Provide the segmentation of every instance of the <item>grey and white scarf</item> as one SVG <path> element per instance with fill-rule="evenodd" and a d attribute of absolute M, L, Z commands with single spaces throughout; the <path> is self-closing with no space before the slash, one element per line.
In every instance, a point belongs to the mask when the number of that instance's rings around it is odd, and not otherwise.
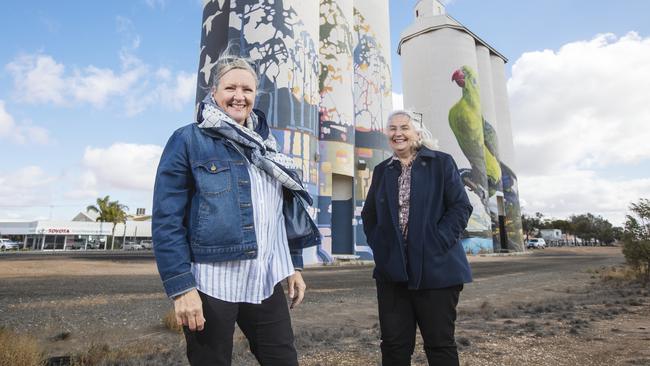
<path fill-rule="evenodd" d="M 284 187 L 297 192 L 311 204 L 311 199 L 308 193 L 300 181 L 300 169 L 294 162 L 292 158 L 280 152 L 275 139 L 269 130 L 266 140 L 255 131 L 259 119 L 255 113 L 251 113 L 246 121 L 246 127 L 239 124 L 219 108 L 212 97 L 208 95 L 204 100 L 201 114 L 202 118 L 198 126 L 211 131 L 233 142 L 250 153 L 246 155 L 254 165 L 279 181 Z"/>

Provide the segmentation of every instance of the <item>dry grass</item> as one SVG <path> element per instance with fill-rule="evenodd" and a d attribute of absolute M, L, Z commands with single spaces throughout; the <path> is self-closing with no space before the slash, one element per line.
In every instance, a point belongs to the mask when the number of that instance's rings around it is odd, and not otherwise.
<path fill-rule="evenodd" d="M 142 258 L 144 260 L 125 263 L 120 262 L 97 260 L 63 259 L 52 259 L 47 261 L 35 260 L 20 260 L 4 261 L 0 269 L 0 278 L 4 279 L 13 278 L 25 278 L 63 276 L 108 276 L 116 274 L 123 275 L 157 275 L 156 262 Z"/>
<path fill-rule="evenodd" d="M 138 342 L 128 346 L 119 348 L 112 348 L 106 344 L 93 344 L 83 353 L 75 355 L 71 361 L 70 366 L 76 366 L 107 365 L 124 365 L 131 364 L 131 361 L 142 359 L 159 351 L 156 347 L 146 342 Z"/>
<path fill-rule="evenodd" d="M 165 315 L 162 320 L 162 322 L 165 328 L 170 330 L 174 332 L 181 333 L 183 332 L 182 327 L 176 320 L 174 309 L 172 307 Z"/>
<path fill-rule="evenodd" d="M 634 281 L 637 277 L 636 273 L 633 269 L 626 265 L 624 266 L 616 266 L 604 268 L 599 271 L 595 272 L 601 275 L 600 276 L 603 281 L 622 282 L 629 282 Z"/>
<path fill-rule="evenodd" d="M 0 327 L 0 366 L 35 366 L 44 364 L 43 357 L 43 351 L 35 339 L 22 335 L 17 334 L 9 330 Z"/>

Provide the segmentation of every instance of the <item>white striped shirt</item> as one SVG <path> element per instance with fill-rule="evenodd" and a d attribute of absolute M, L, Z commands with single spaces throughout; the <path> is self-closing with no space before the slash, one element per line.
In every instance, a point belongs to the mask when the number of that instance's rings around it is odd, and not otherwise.
<path fill-rule="evenodd" d="M 271 296 L 275 285 L 294 272 L 289 250 L 282 208 L 283 201 L 282 194 L 282 184 L 252 164 L 248 164 L 248 171 L 250 176 L 251 192 L 255 232 L 258 249 L 257 258 L 250 260 L 243 260 L 209 263 L 192 263 L 192 271 L 197 283 L 198 290 L 212 297 L 229 302 L 242 302 L 259 304 L 265 299 Z"/>

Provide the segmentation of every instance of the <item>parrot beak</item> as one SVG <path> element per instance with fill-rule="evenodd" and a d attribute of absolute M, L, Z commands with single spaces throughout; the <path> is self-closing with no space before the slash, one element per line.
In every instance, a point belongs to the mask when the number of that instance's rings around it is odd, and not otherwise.
<path fill-rule="evenodd" d="M 451 81 L 452 79 L 452 81 L 457 83 L 461 88 L 465 86 L 465 76 L 461 69 L 457 69 L 452 75 Z"/>

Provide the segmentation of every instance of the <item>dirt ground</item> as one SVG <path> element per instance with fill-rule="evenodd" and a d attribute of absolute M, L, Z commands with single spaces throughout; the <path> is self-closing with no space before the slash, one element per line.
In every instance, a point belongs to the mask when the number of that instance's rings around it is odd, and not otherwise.
<path fill-rule="evenodd" d="M 474 256 L 470 258 L 475 280 L 463 290 L 458 310 L 457 337 L 462 365 L 650 365 L 650 301 L 647 288 L 623 281 L 602 279 L 604 269 L 623 264 L 623 258 L 618 247 L 579 247 L 575 248 L 551 248 L 524 255 L 504 256 Z M 183 337 L 164 328 L 161 319 L 171 306 L 164 296 L 153 259 L 148 257 L 125 260 L 118 258 L 82 258 L 70 255 L 47 258 L 0 257 L 0 326 L 37 338 L 53 364 L 66 364 L 67 355 L 93 354 L 95 364 L 160 365 L 185 365 Z M 303 272 L 308 288 L 306 301 L 291 313 L 302 365 L 380 365 L 379 336 L 375 286 L 371 277 L 372 267 L 366 264 L 331 267 L 314 267 Z M 255 365 L 244 338 L 237 332 L 233 365 Z M 427 365 L 419 337 L 413 365 Z"/>

